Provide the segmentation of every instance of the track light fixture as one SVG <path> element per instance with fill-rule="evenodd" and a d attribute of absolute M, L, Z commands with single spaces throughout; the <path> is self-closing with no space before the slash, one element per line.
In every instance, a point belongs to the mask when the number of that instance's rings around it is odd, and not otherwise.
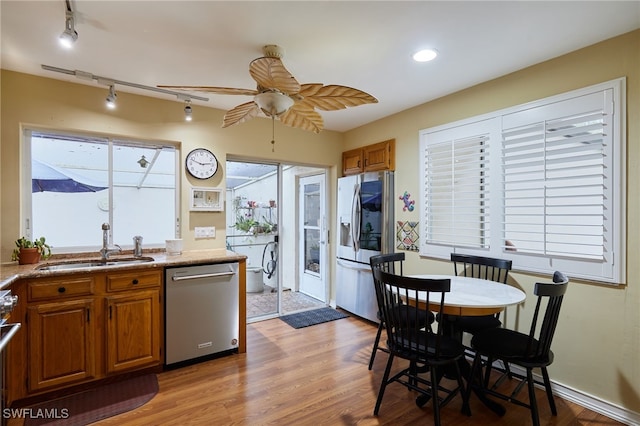
<path fill-rule="evenodd" d="M 115 89 L 115 84 L 130 87 L 137 89 L 160 93 L 177 97 L 178 100 L 185 102 L 185 121 L 191 121 L 192 113 L 191 101 L 195 99 L 200 101 L 207 102 L 210 98 L 189 94 L 183 93 L 166 89 L 139 84 L 96 75 L 85 71 L 64 69 L 42 64 L 42 69 L 74 76 L 82 80 L 89 81 L 93 80 L 102 85 L 109 86 L 109 92 L 106 99 L 108 108 L 114 109 L 117 96 Z"/>
<path fill-rule="evenodd" d="M 185 121 L 192 121 L 192 110 L 191 103 L 190 99 L 186 99 L 188 100 L 185 100 L 185 106 L 184 110 L 185 114 Z"/>
<path fill-rule="evenodd" d="M 75 21 L 74 12 L 72 11 L 70 1 L 66 0 L 65 23 L 65 29 L 62 33 L 59 38 L 61 45 L 66 48 L 71 48 L 77 39 L 79 35 L 75 29 Z"/>
<path fill-rule="evenodd" d="M 116 105 L 116 101 L 117 95 L 115 91 L 115 87 L 112 83 L 112 85 L 110 85 L 109 92 L 106 98 L 106 104 L 109 109 L 115 109 Z"/>

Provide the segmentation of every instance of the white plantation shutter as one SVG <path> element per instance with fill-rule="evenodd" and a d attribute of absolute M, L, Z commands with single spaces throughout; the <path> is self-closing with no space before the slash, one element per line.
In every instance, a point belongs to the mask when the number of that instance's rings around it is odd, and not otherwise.
<path fill-rule="evenodd" d="M 613 81 L 420 132 L 422 219 L 420 255 L 447 259 L 452 251 L 511 259 L 515 269 L 547 274 L 559 269 L 573 277 L 615 283 L 625 283 L 626 234 L 625 215 L 626 174 L 624 130 L 624 78 Z"/>
<path fill-rule="evenodd" d="M 599 260 L 605 260 L 607 251 L 606 229 L 605 224 L 610 221 L 611 179 L 608 172 L 612 168 L 611 155 L 607 156 L 607 150 L 611 145 L 611 135 L 604 132 L 611 115 L 605 108 L 612 103 L 601 93 L 581 97 L 577 103 L 573 100 L 539 108 L 554 111 L 540 111 L 533 114 L 542 116 L 561 113 L 561 117 L 520 124 L 525 118 L 517 115 L 531 115 L 532 111 L 505 116 L 503 122 L 503 156 L 505 213 L 504 224 L 504 239 L 512 242 L 518 251 L 535 254 Z"/>
<path fill-rule="evenodd" d="M 490 190 L 489 181 L 491 173 L 490 160 L 488 153 L 490 148 L 490 137 L 485 123 L 476 123 L 464 126 L 430 135 L 424 147 L 423 154 L 424 185 L 422 191 L 424 202 L 423 218 L 424 228 L 424 240 L 430 247 L 429 251 L 435 254 L 441 251 L 447 254 L 451 252 L 451 247 L 462 247 L 485 249 L 489 247 L 490 224 Z"/>

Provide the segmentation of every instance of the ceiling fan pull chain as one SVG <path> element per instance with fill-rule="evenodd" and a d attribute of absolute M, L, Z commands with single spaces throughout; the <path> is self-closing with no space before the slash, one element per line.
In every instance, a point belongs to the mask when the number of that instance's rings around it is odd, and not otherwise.
<path fill-rule="evenodd" d="M 272 152 L 276 152 L 274 151 L 275 143 L 275 120 L 273 115 L 271 116 L 272 120 L 272 142 L 271 140 L 272 148 Z"/>

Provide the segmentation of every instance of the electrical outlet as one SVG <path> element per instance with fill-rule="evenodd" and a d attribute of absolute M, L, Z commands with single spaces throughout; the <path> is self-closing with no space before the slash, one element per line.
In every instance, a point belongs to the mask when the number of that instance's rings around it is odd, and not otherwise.
<path fill-rule="evenodd" d="M 195 238 L 215 238 L 215 227 L 195 227 Z"/>

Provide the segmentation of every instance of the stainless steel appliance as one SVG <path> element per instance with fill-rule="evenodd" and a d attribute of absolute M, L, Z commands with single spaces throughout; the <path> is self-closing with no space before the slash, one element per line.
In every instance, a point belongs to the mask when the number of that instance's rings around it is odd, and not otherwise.
<path fill-rule="evenodd" d="M 5 357 L 5 349 L 7 345 L 22 325 L 19 323 L 7 323 L 9 315 L 17 303 L 18 301 L 18 297 L 12 295 L 10 290 L 0 290 L 0 384 L 1 388 L 0 399 L 0 424 L 5 425 L 8 419 L 4 415 L 5 402 L 4 397 L 5 393 L 5 383 L 4 379 L 6 366 L 4 361 Z"/>
<path fill-rule="evenodd" d="M 377 321 L 377 305 L 369 261 L 371 256 L 393 252 L 394 232 L 393 196 L 394 178 L 393 172 L 371 172 L 339 178 L 337 196 L 338 241 L 336 267 L 336 304 L 347 311 L 372 321 Z"/>
<path fill-rule="evenodd" d="M 170 365 L 178 363 L 199 361 L 229 351 L 237 350 L 239 337 L 239 264 L 234 262 L 217 264 L 167 268 L 165 272 L 165 339 L 166 345 L 165 364 Z"/>

